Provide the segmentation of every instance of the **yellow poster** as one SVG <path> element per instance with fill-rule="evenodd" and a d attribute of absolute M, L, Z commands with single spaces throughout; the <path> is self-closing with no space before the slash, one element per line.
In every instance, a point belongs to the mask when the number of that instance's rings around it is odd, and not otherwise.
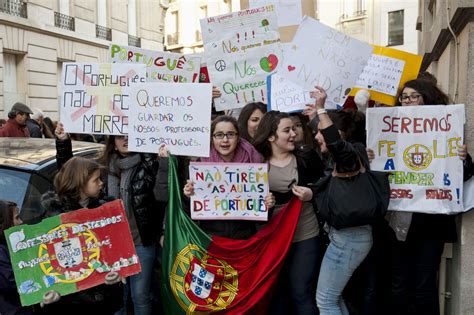
<path fill-rule="evenodd" d="M 398 88 L 408 81 L 416 78 L 422 63 L 422 56 L 409 53 L 391 48 L 373 45 L 374 48 L 372 56 L 357 83 L 358 87 L 354 87 L 351 92 L 350 96 L 354 96 L 360 89 L 359 87 L 363 87 L 370 91 L 371 99 L 377 102 L 389 105 L 395 105 Z"/>

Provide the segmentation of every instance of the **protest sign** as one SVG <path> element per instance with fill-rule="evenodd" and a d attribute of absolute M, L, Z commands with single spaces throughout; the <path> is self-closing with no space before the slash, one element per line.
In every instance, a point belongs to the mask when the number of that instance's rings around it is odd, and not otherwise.
<path fill-rule="evenodd" d="M 464 183 L 463 188 L 463 199 L 464 211 L 468 211 L 474 208 L 474 177 L 471 177 L 469 180 Z"/>
<path fill-rule="evenodd" d="M 195 193 L 191 198 L 191 218 L 197 220 L 245 220 L 266 221 L 268 217 L 268 210 L 265 205 L 264 200 L 269 191 L 268 180 L 268 168 L 267 164 L 233 163 L 224 164 L 218 163 L 191 163 L 189 167 L 190 180 L 194 182 L 194 189 Z"/>
<path fill-rule="evenodd" d="M 219 88 L 222 94 L 220 98 L 215 99 L 216 110 L 223 110 L 243 107 L 250 102 L 266 102 L 267 95 L 266 84 L 266 77 L 275 71 L 280 61 L 281 55 L 281 48 L 274 6 L 269 6 L 252 9 L 201 19 L 201 27 L 205 51 L 205 55 L 208 72 L 212 83 Z"/>
<path fill-rule="evenodd" d="M 188 56 L 181 54 L 168 52 L 147 50 L 140 48 L 115 44 L 109 45 L 108 62 L 117 63 L 137 63 L 146 65 L 146 70 L 147 82 L 189 83 L 194 82 L 198 82 L 201 58 L 197 56 Z"/>
<path fill-rule="evenodd" d="M 307 91 L 298 85 L 276 73 L 267 77 L 268 101 L 270 109 L 271 110 L 286 112 L 297 112 L 305 109 L 306 104 L 314 103 L 314 99 L 311 99 L 309 91 Z"/>
<path fill-rule="evenodd" d="M 161 145 L 166 145 L 172 154 L 179 155 L 208 157 L 210 146 L 210 127 L 212 92 L 212 84 L 205 83 L 168 84 L 164 83 L 145 83 L 132 89 L 130 95 L 132 102 L 130 108 L 129 127 L 129 151 L 157 153 Z"/>
<path fill-rule="evenodd" d="M 41 302 L 45 292 L 52 290 L 57 292 L 62 296 L 93 287 L 104 283 L 106 274 L 111 271 L 117 271 L 121 277 L 127 277 L 141 272 L 140 263 L 136 254 L 125 211 L 121 200 L 116 200 L 94 209 L 84 209 L 68 212 L 46 219 L 36 225 L 22 225 L 13 227 L 5 231 L 5 235 L 10 253 L 12 265 L 22 305 L 26 306 Z"/>
<path fill-rule="evenodd" d="M 133 64 L 108 64 L 86 63 L 64 63 L 62 71 L 61 91 L 60 120 L 63 124 L 66 132 L 75 133 L 114 135 L 128 134 L 128 115 L 130 88 L 134 85 L 145 82 L 145 65 Z"/>
<path fill-rule="evenodd" d="M 389 178 L 391 191 L 389 210 L 394 210 L 429 213 L 446 214 L 463 212 L 463 164 L 457 153 L 458 148 L 463 144 L 463 127 L 465 122 L 464 105 L 440 105 L 432 106 L 424 105 L 422 106 L 409 106 L 389 108 L 369 108 L 367 112 L 367 129 L 368 133 L 367 146 L 375 152 L 375 158 L 371 163 L 371 169 L 390 172 Z"/>
<path fill-rule="evenodd" d="M 277 19 L 279 27 L 283 27 L 293 25 L 297 25 L 301 22 L 302 18 L 302 4 L 300 0 L 293 1 L 283 0 L 249 0 L 249 8 L 255 8 L 262 7 L 268 5 L 274 5 L 277 15 Z"/>
<path fill-rule="evenodd" d="M 412 79 L 416 79 L 422 62 L 422 56 L 412 54 L 391 48 L 379 46 L 373 46 L 374 50 L 372 55 L 357 81 L 355 86 L 350 95 L 354 96 L 359 89 L 365 89 L 370 91 L 371 99 L 382 104 L 395 105 L 399 86 Z"/>
<path fill-rule="evenodd" d="M 278 73 L 298 84 L 307 90 L 313 90 L 316 85 L 323 87 L 327 93 L 326 107 L 332 109 L 342 106 L 370 57 L 373 49 L 370 45 L 366 44 L 306 16 L 300 25 L 291 45 L 290 53 L 286 54 Z"/>

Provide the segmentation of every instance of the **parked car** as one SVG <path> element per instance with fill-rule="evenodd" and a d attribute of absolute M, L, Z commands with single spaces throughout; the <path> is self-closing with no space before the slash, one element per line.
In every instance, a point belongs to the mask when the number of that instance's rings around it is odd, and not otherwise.
<path fill-rule="evenodd" d="M 32 224 L 40 221 L 42 217 L 42 213 L 40 205 L 41 196 L 46 192 L 54 189 L 53 184 L 54 177 L 57 172 L 55 139 L 23 138 L 0 138 L 0 199 L 10 200 L 17 203 L 20 209 L 20 216 L 25 223 Z M 104 145 L 100 144 L 87 142 L 73 141 L 72 147 L 74 155 L 92 158 L 96 157 L 99 151 L 103 149 Z"/>

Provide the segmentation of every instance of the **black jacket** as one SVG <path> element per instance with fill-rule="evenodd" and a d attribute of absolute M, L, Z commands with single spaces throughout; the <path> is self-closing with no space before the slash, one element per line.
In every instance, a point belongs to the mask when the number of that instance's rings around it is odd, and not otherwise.
<path fill-rule="evenodd" d="M 123 294 L 123 289 L 121 284 L 107 285 L 103 284 L 98 286 L 61 297 L 59 301 L 46 306 L 40 310 L 41 313 L 54 315 L 59 314 L 65 314 L 69 315 L 80 314 L 89 314 L 93 309 L 93 312 L 101 315 L 108 314 L 113 314 L 122 308 Z M 67 196 L 60 198 L 55 192 L 47 192 L 42 196 L 41 203 L 46 217 L 54 216 L 60 214 L 83 208 L 75 199 Z M 87 208 L 96 208 L 108 201 L 100 199 L 95 199 L 90 201 Z"/>
<path fill-rule="evenodd" d="M 146 246 L 154 244 L 157 242 L 163 228 L 163 223 L 168 197 L 167 183 L 168 177 L 168 163 L 167 158 L 161 158 L 158 160 L 156 155 L 152 154 L 140 154 L 141 158 L 141 164 L 135 168 L 129 187 L 131 189 L 132 203 L 132 210 L 134 213 L 142 244 Z"/>

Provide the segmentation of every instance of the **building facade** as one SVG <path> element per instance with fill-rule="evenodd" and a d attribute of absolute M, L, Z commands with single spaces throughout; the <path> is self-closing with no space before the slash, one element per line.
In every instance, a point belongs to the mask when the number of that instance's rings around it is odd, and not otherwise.
<path fill-rule="evenodd" d="M 200 28 L 200 19 L 223 14 L 240 10 L 240 0 L 169 0 L 169 7 L 166 14 L 165 25 L 166 32 L 165 43 L 167 51 L 178 52 L 188 54 L 203 52 L 203 45 Z"/>
<path fill-rule="evenodd" d="M 0 117 L 5 118 L 12 105 L 17 101 L 23 102 L 31 107 L 40 109 L 53 119 L 58 119 L 58 98 L 63 62 L 106 62 L 108 48 L 111 42 L 119 44 L 142 47 L 148 49 L 163 50 L 164 28 L 164 17 L 168 4 L 166 0 L 0 0 Z"/>
<path fill-rule="evenodd" d="M 416 22 L 418 14 L 418 5 L 417 0 L 400 0 L 396 1 L 378 0 L 316 0 L 316 5 L 317 11 L 316 15 L 321 22 L 355 38 L 368 43 L 383 46 L 394 48 L 416 54 L 418 49 L 417 42 Z"/>
<path fill-rule="evenodd" d="M 420 15 L 417 21 L 417 29 L 419 33 L 419 53 L 424 56 L 421 70 L 427 70 L 437 77 L 439 86 L 446 92 L 455 103 L 465 104 L 466 108 L 465 141 L 472 156 L 474 145 L 474 109 L 472 105 L 474 101 L 474 0 L 419 0 L 419 9 Z M 459 216 L 457 221 L 458 233 L 458 241 L 452 245 L 452 250 L 447 256 L 451 258 L 446 260 L 446 284 L 441 288 L 440 297 L 446 314 L 474 314 L 474 255 L 474 212 L 470 211 Z"/>

